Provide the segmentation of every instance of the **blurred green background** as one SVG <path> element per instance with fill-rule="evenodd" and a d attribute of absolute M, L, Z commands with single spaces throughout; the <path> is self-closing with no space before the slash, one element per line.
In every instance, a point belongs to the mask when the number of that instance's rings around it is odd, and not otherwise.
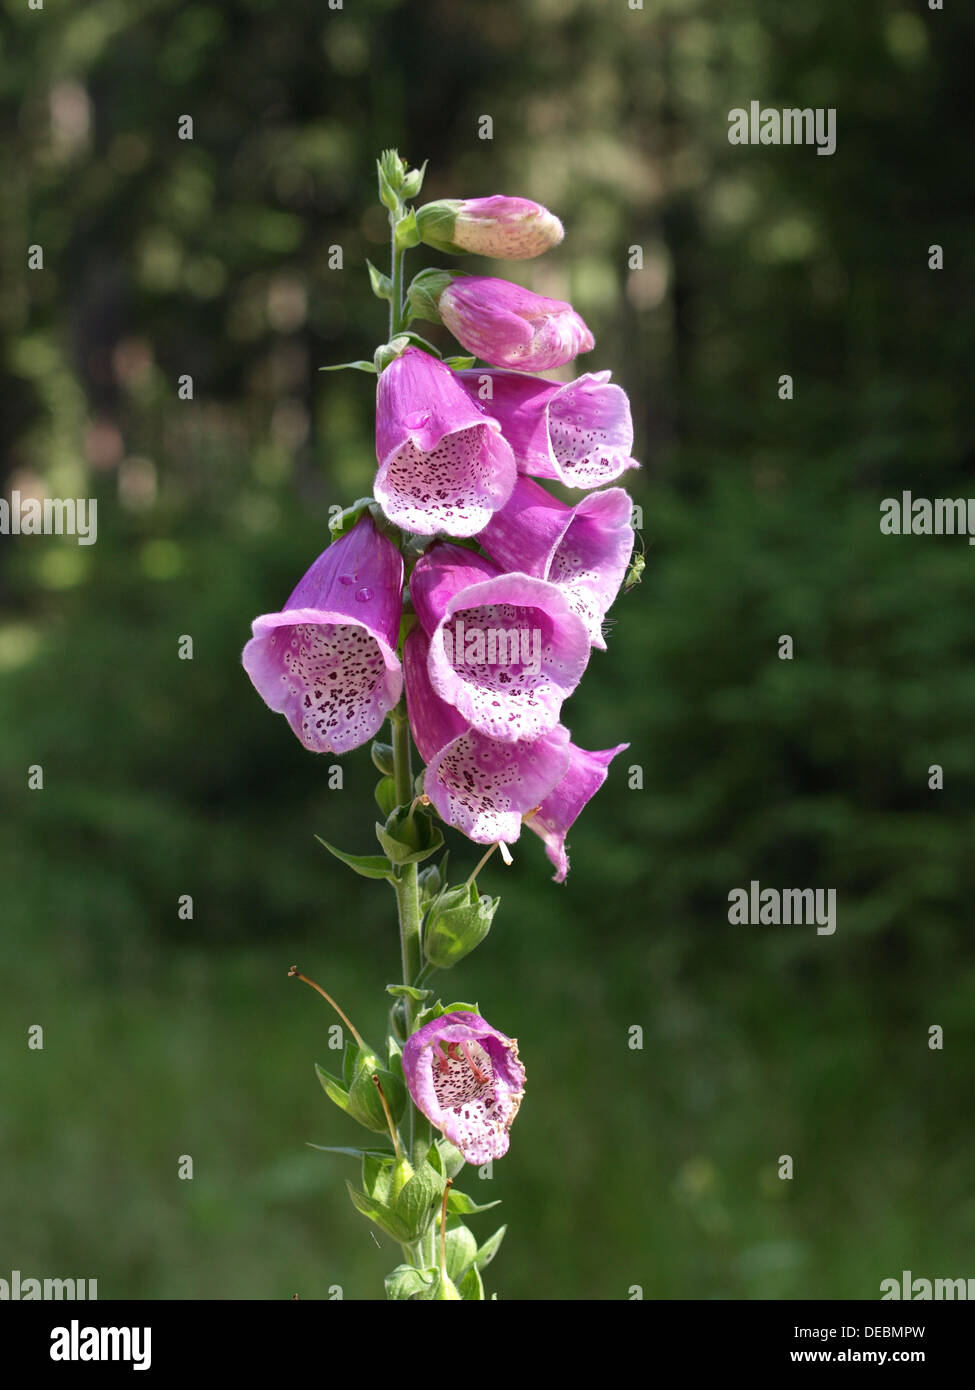
<path fill-rule="evenodd" d="M 398 959 L 389 890 L 343 871 L 312 837 L 370 850 L 373 773 L 366 748 L 345 758 L 343 791 L 257 698 L 238 663 L 252 616 L 279 606 L 326 538 L 328 507 L 369 491 L 374 467 L 371 379 L 319 366 L 371 354 L 385 323 L 362 268 L 365 256 L 385 265 L 386 216 L 375 201 L 373 158 L 388 144 L 429 167 L 424 197 L 519 193 L 563 217 L 567 240 L 540 263 L 464 263 L 573 301 L 598 338 L 584 369 L 610 368 L 631 394 L 642 473 L 625 479 L 644 510 L 645 582 L 614 607 L 615 627 L 565 716 L 583 746 L 632 745 L 571 837 L 573 872 L 560 889 L 534 836 L 481 880 L 505 900 L 485 947 L 440 984 L 444 997 L 471 998 L 520 1043 L 530 1082 L 510 1153 L 474 1194 L 505 1205 L 470 1222 L 485 1237 L 502 1215 L 510 1234 L 486 1281 L 505 1298 L 735 1298 L 876 1297 L 885 1276 L 975 1276 L 970 1100 L 973 1055 L 973 555 L 963 538 L 881 536 L 878 503 L 905 488 L 929 499 L 973 490 L 971 16 L 903 0 L 787 6 L 773 0 L 528 0 L 458 6 L 445 0 L 288 0 L 93 0 L 37 10 L 6 0 L 0 90 L 3 118 L 2 487 L 99 499 L 98 545 L 28 537 L 0 539 L 0 913 L 0 1275 L 97 1277 L 100 1297 L 199 1298 L 377 1297 L 399 1251 L 375 1240 L 345 1198 L 354 1163 L 304 1146 L 355 1143 L 360 1131 L 324 1098 L 311 1065 L 329 1062 L 326 1005 L 285 976 L 294 960 L 335 994 L 363 1032 L 380 1039 Z M 763 885 L 836 888 L 838 930 L 729 926 L 727 892 L 755 878 Z M 749 103 L 837 108 L 837 151 L 729 145 L 727 111 Z M 454 865 L 472 867 L 475 849 L 452 836 Z M 43 245 L 44 271 L 25 269 L 29 244 Z M 26 766 L 40 763 L 44 790 L 27 790 Z M 780 374 L 795 377 L 795 400 L 778 400 Z M 31 1024 L 44 1025 L 44 1051 L 25 1046 Z M 932 243 L 944 246 L 945 270 L 927 269 Z M 194 1181 L 177 1180 L 181 1154 L 193 1155 Z M 180 375 L 193 375 L 194 400 L 176 398 Z"/>

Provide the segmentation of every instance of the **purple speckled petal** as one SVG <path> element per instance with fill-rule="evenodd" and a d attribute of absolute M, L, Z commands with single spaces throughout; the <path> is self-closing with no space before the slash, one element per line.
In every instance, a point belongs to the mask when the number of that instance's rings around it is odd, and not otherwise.
<path fill-rule="evenodd" d="M 505 1154 L 509 1146 L 509 1130 L 519 1110 L 525 1087 L 525 1070 L 518 1058 L 517 1041 L 496 1030 L 479 1015 L 456 1010 L 430 1022 L 408 1037 L 403 1053 L 404 1077 L 414 1104 L 461 1153 L 469 1164 L 480 1165 Z"/>
<path fill-rule="evenodd" d="M 502 195 L 463 200 L 457 207 L 453 236 L 455 243 L 465 251 L 501 259 L 532 259 L 563 240 L 564 231 L 560 220 L 541 205 L 527 199 Z"/>
<path fill-rule="evenodd" d="M 593 646 L 605 650 L 601 624 L 623 581 L 633 546 L 632 501 L 621 487 L 592 493 L 570 508 L 528 477 L 520 477 L 506 506 L 494 516 L 479 537 L 479 542 L 503 570 L 518 570 L 552 581 L 563 590 L 572 609 L 584 620 Z"/>
<path fill-rule="evenodd" d="M 570 867 L 564 843 L 567 833 L 585 806 L 606 780 L 609 764 L 616 755 L 630 746 L 627 742 L 610 749 L 590 753 L 573 744 L 569 744 L 570 762 L 566 774 L 553 791 L 542 803 L 538 812 L 526 821 L 527 827 L 539 835 L 545 845 L 547 855 L 557 872 L 553 877 L 556 882 L 563 883 Z"/>
<path fill-rule="evenodd" d="M 429 642 L 421 627 L 414 628 L 405 642 L 403 660 L 407 702 L 414 740 L 426 765 L 423 789 L 444 821 L 476 843 L 514 842 L 520 836 L 523 815 L 539 806 L 567 772 L 569 764 L 569 732 L 561 726 L 533 741 L 500 743 L 470 728 L 458 711 L 441 700 L 430 684 L 427 668 Z"/>
<path fill-rule="evenodd" d="M 514 451 L 519 472 L 537 477 L 556 479 L 568 487 L 587 489 L 613 481 L 629 468 L 640 466 L 630 455 L 633 444 L 633 428 L 628 398 L 622 388 L 609 382 L 609 371 L 588 373 L 565 385 L 513 372 L 471 369 L 456 374 L 472 399 L 501 423 L 504 434 Z"/>
<path fill-rule="evenodd" d="M 428 636 L 435 631 L 442 618 L 449 600 L 460 591 L 479 581 L 499 576 L 503 572 L 491 560 L 469 549 L 443 541 L 437 541 L 425 551 L 413 569 L 410 579 L 410 597 L 417 616 Z"/>
<path fill-rule="evenodd" d="M 327 548 L 311 566 L 281 611 L 255 618 L 252 637 L 243 650 L 242 663 L 258 692 L 273 711 L 283 713 L 302 744 L 312 752 L 344 753 L 373 738 L 402 693 L 402 673 L 396 651 L 402 597 L 403 561 L 397 548 L 376 530 L 371 518 L 364 515 L 350 532 Z"/>
<path fill-rule="evenodd" d="M 411 594 L 421 620 L 431 639 L 428 667 L 432 688 L 479 732 L 503 742 L 535 739 L 555 728 L 564 699 L 575 689 L 589 660 L 590 644 L 586 627 L 556 584 L 521 573 L 498 573 L 465 586 L 458 582 L 457 547 L 436 545 L 419 560 L 411 580 Z"/>
<path fill-rule="evenodd" d="M 510 494 L 516 474 L 512 450 L 501 434 L 500 425 L 464 391 L 451 369 L 420 349 L 409 348 L 383 371 L 378 381 L 376 436 L 379 465 L 374 494 L 393 523 L 412 533 L 429 534 L 442 530 L 464 537 L 475 535 Z"/>
<path fill-rule="evenodd" d="M 580 353 L 590 351 L 594 345 L 593 336 L 582 319 L 568 303 L 543 297 L 503 279 L 470 276 L 456 279 L 446 286 L 439 297 L 438 308 L 443 322 L 466 349 L 490 364 L 526 372 L 543 371 L 563 365 Z"/>

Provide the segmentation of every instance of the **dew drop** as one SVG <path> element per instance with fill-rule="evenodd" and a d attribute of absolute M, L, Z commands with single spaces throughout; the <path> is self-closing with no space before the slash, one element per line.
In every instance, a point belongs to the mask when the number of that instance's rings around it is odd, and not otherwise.
<path fill-rule="evenodd" d="M 355 596 L 356 601 L 367 602 L 373 597 L 373 590 L 364 586 L 356 591 Z"/>
<path fill-rule="evenodd" d="M 339 582 L 343 585 L 347 586 L 352 585 L 355 581 L 354 575 L 348 574 L 339 575 Z"/>

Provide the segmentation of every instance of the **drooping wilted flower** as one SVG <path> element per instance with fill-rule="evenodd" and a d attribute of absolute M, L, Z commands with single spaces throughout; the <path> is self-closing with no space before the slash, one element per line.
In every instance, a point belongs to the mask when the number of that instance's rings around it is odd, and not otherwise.
<path fill-rule="evenodd" d="M 442 322 L 467 350 L 492 365 L 527 372 L 539 372 L 560 366 L 594 347 L 593 336 L 581 317 L 568 303 L 541 296 L 503 279 L 473 276 L 454 279 L 440 292 L 437 306 Z"/>
<path fill-rule="evenodd" d="M 364 515 L 347 534 L 327 548 L 310 567 L 280 612 L 263 615 L 253 620 L 253 636 L 243 650 L 242 663 L 259 694 L 273 711 L 284 713 L 300 742 L 312 752 L 344 753 L 373 738 L 402 693 L 402 673 L 396 650 L 402 600 L 403 562 L 399 550 L 377 530 L 370 515 Z"/>
<path fill-rule="evenodd" d="M 508 504 L 494 515 L 477 540 L 502 569 L 522 571 L 553 582 L 564 591 L 573 610 L 584 620 L 592 645 L 605 650 L 601 624 L 622 583 L 633 547 L 632 500 L 621 487 L 591 493 L 570 508 L 528 477 L 519 477 Z"/>
<path fill-rule="evenodd" d="M 561 242 L 565 233 L 560 220 L 540 204 L 524 198 L 495 195 L 489 197 L 468 199 L 445 199 L 430 203 L 416 211 L 416 224 L 421 240 L 436 249 L 451 254 L 472 253 L 499 259 L 527 259 L 540 255 Z"/>
<path fill-rule="evenodd" d="M 504 1155 L 509 1148 L 509 1131 L 521 1104 L 525 1085 L 525 1070 L 518 1058 L 517 1042 L 495 1029 L 479 1014 L 455 1010 L 427 1023 L 407 1039 L 402 1057 L 405 1080 L 414 1103 L 438 1130 L 458 1149 L 468 1163 L 479 1165 Z"/>
<path fill-rule="evenodd" d="M 569 766 L 569 733 L 562 725 L 536 739 L 503 743 L 475 730 L 456 708 L 441 700 L 431 685 L 427 669 L 429 640 L 420 626 L 412 630 L 404 643 L 403 659 L 407 704 L 413 738 L 426 766 L 422 788 L 443 820 L 476 843 L 514 842 L 520 835 L 523 816 L 540 804 L 561 780 Z"/>
<path fill-rule="evenodd" d="M 557 584 L 521 573 L 505 573 L 483 556 L 450 543 L 436 542 L 419 559 L 411 576 L 410 594 L 420 622 L 430 640 L 428 670 L 433 690 L 476 730 L 502 742 L 534 739 L 556 728 L 563 702 L 577 686 L 590 657 L 590 642 L 586 627 Z"/>
<path fill-rule="evenodd" d="M 547 856 L 557 871 L 553 877 L 556 882 L 563 883 L 570 868 L 565 846 L 567 833 L 588 802 L 605 782 L 612 758 L 630 746 L 627 742 L 614 748 L 595 752 L 589 752 L 569 743 L 569 766 L 563 778 L 541 804 L 537 812 L 526 820 L 527 827 L 539 835 L 544 842 Z"/>
<path fill-rule="evenodd" d="M 474 536 L 509 497 L 516 475 L 514 457 L 497 421 L 464 391 L 452 369 L 423 351 L 412 346 L 391 362 L 378 378 L 376 444 L 379 465 L 374 494 L 393 523 L 412 533 L 431 534 L 443 530 L 460 537 Z"/>
<path fill-rule="evenodd" d="M 622 388 L 609 382 L 610 371 L 590 372 L 565 385 L 516 372 L 470 369 L 456 374 L 473 399 L 498 420 L 514 452 L 519 473 L 556 480 L 571 488 L 589 489 L 613 481 L 627 469 L 640 466 L 630 455 L 633 445 L 633 429 L 629 401 Z"/>

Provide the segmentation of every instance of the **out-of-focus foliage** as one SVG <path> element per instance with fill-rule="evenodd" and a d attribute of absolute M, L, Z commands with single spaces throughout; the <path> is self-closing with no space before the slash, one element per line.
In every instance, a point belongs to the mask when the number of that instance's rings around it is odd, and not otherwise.
<path fill-rule="evenodd" d="M 342 1162 L 301 1146 L 357 1141 L 317 1087 L 310 1063 L 328 1064 L 325 1006 L 284 978 L 293 959 L 336 993 L 363 1032 L 382 1035 L 382 987 L 398 970 L 390 894 L 341 870 L 312 836 L 369 851 L 373 773 L 366 749 L 343 760 L 343 790 L 262 705 L 238 665 L 251 616 L 279 604 L 326 540 L 328 511 L 370 489 L 372 381 L 318 366 L 370 355 L 384 328 L 362 262 L 383 262 L 387 226 L 374 197 L 374 154 L 389 144 L 430 165 L 424 197 L 521 193 L 562 216 L 567 240 L 542 261 L 486 268 L 577 304 L 598 337 L 586 369 L 609 367 L 633 396 L 647 565 L 642 585 L 617 602 L 610 641 L 566 711 L 577 742 L 632 745 L 571 837 L 573 873 L 559 889 L 533 836 L 483 881 L 505 900 L 487 944 L 443 982 L 519 1037 L 530 1081 L 511 1150 L 490 1181 L 511 1228 L 492 1280 L 506 1297 L 731 1296 L 872 1298 L 901 1268 L 964 1274 L 975 1230 L 964 1130 L 972 1058 L 973 710 L 972 553 L 963 538 L 881 537 L 878 503 L 904 488 L 933 499 L 972 492 L 973 217 L 968 16 L 890 0 L 783 7 L 777 0 L 436 3 L 109 0 L 34 10 L 7 0 L 3 66 L 2 486 L 100 499 L 98 545 L 37 538 L 0 539 L 0 728 L 3 1044 L 0 1054 L 0 1229 L 10 1269 L 98 1277 L 101 1296 L 377 1296 L 388 1264 L 345 1201 Z M 750 102 L 837 108 L 837 152 L 729 145 L 727 111 Z M 837 889 L 838 932 L 728 925 L 727 893 L 749 883 Z M 27 1026 L 45 1026 L 44 1051 L 26 1050 Z M 44 766 L 44 791 L 26 790 L 27 765 Z M 194 1181 L 176 1179 L 179 1155 L 194 1156 Z M 44 270 L 26 270 L 28 246 L 43 247 Z M 775 1176 L 783 1153 L 796 1160 L 792 1183 Z M 930 765 L 944 766 L 944 791 L 928 790 Z M 777 398 L 781 374 L 794 376 L 795 400 Z M 777 659 L 780 635 L 794 637 L 794 661 Z M 944 1051 L 928 1050 L 930 1025 L 945 1028 Z M 933 243 L 944 246 L 945 270 L 927 269 Z"/>

